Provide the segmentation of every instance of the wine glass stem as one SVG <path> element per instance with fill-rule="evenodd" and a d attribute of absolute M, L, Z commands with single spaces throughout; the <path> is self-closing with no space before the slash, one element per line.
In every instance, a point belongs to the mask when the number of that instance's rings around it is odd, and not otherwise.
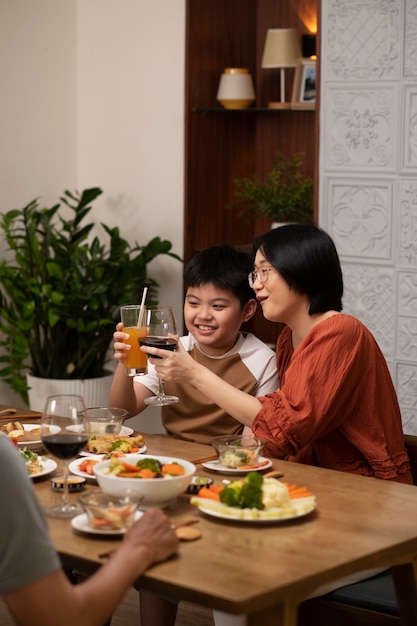
<path fill-rule="evenodd" d="M 163 379 L 159 378 L 159 390 L 158 397 L 161 398 L 165 397 L 165 392 L 164 383 Z"/>
<path fill-rule="evenodd" d="M 70 503 L 69 497 L 68 480 L 68 463 L 66 460 L 64 463 L 63 488 L 62 503 L 62 508 L 64 509 L 69 507 Z"/>

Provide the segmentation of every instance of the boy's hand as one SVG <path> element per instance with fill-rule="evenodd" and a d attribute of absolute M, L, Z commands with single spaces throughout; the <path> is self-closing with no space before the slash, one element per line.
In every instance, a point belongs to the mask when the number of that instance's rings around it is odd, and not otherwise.
<path fill-rule="evenodd" d="M 130 350 L 130 345 L 124 342 L 125 339 L 129 339 L 129 335 L 127 333 L 123 332 L 124 326 L 122 322 L 119 322 L 116 327 L 116 330 L 113 335 L 114 341 L 114 358 L 119 361 L 123 361 L 126 357 L 127 350 Z"/>

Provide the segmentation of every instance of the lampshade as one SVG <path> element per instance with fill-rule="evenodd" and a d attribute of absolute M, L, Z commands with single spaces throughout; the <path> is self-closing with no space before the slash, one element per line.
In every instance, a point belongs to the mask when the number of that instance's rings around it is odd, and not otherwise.
<path fill-rule="evenodd" d="M 269 29 L 267 32 L 261 64 L 263 68 L 280 68 L 280 102 L 269 102 L 269 108 L 290 108 L 290 103 L 285 101 L 285 68 L 295 67 L 301 57 L 301 51 L 296 29 Z"/>
<path fill-rule="evenodd" d="M 278 68 L 295 67 L 299 58 L 301 57 L 301 51 L 296 30 L 294 29 L 268 29 L 263 52 L 262 65 L 263 68 Z"/>

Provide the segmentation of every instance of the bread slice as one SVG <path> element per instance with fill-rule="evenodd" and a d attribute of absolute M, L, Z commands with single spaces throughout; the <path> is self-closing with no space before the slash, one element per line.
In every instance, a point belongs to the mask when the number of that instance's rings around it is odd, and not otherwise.
<path fill-rule="evenodd" d="M 139 448 L 144 445 L 144 437 L 140 434 L 135 435 L 126 436 L 112 435 L 105 435 L 96 437 L 89 440 L 85 449 L 92 454 L 105 454 L 110 452 L 114 442 L 119 441 L 126 441 L 130 444 L 130 448 Z"/>

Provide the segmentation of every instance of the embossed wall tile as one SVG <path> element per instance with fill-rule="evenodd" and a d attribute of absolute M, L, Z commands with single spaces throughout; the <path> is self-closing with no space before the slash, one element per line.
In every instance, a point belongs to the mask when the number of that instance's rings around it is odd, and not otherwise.
<path fill-rule="evenodd" d="M 397 357 L 405 360 L 417 362 L 417 317 L 408 317 L 400 316 L 398 319 L 398 336 Z"/>
<path fill-rule="evenodd" d="M 389 80 L 398 78 L 400 73 L 400 33 L 401 15 L 400 10 L 401 4 L 396 0 L 328 0 L 326 7 L 325 31 L 322 38 L 326 40 L 327 51 L 324 58 L 326 80 L 342 80 L 365 81 L 378 79 Z"/>
<path fill-rule="evenodd" d="M 396 312 L 395 299 L 395 274 L 394 269 L 361 264 L 361 265 L 344 262 L 342 258 L 342 265 L 344 281 L 343 311 L 358 318 L 367 326 L 374 336 L 386 358 L 392 358 L 394 354 L 395 329 L 396 325 L 395 316 Z"/>
<path fill-rule="evenodd" d="M 398 121 L 397 91 L 394 86 L 382 88 L 375 85 L 369 85 L 365 88 L 357 87 L 353 88 L 346 85 L 336 87 L 332 86 L 326 89 L 326 143 L 328 154 L 330 158 L 329 167 L 339 169 L 366 169 L 371 172 L 384 171 L 393 171 L 397 168 L 396 149 L 394 138 L 398 136 Z"/>
<path fill-rule="evenodd" d="M 403 316 L 414 317 L 417 319 L 417 272 L 398 272 L 398 314 Z M 417 360 L 417 353 L 416 355 L 416 362 Z"/>
<path fill-rule="evenodd" d="M 404 75 L 406 78 L 417 77 L 417 0 L 405 0 L 405 26 L 404 49 Z"/>
<path fill-rule="evenodd" d="M 399 235 L 399 249 L 398 253 L 400 265 L 415 268 L 417 268 L 417 180 L 413 179 L 401 179 L 399 186 L 400 222 Z"/>
<path fill-rule="evenodd" d="M 403 427 L 405 432 L 412 434 L 417 434 L 417 364 L 413 363 L 399 362 L 396 365 L 396 370 L 394 380 L 397 389 L 397 393 L 402 415 Z"/>
<path fill-rule="evenodd" d="M 417 78 L 415 85 L 407 85 L 404 89 L 404 110 L 402 115 L 403 121 L 402 143 L 403 149 L 403 161 L 402 166 L 404 170 L 414 170 L 417 174 Z"/>
<path fill-rule="evenodd" d="M 360 256 L 369 260 L 391 261 L 392 251 L 392 223 L 391 211 L 392 203 L 392 183 L 386 180 L 364 179 L 328 179 L 327 198 L 328 215 L 327 226 L 331 232 L 340 255 L 356 259 Z"/>

